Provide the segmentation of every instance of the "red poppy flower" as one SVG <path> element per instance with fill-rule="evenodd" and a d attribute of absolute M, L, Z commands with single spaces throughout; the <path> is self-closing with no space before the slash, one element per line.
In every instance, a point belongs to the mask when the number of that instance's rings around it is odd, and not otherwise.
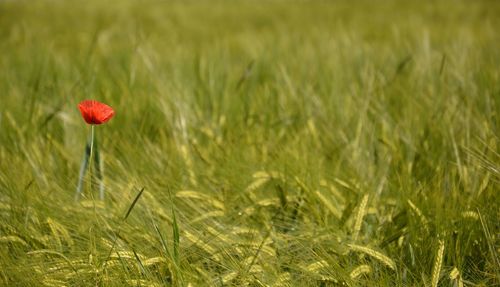
<path fill-rule="evenodd" d="M 92 124 L 99 125 L 105 123 L 111 119 L 114 115 L 114 110 L 109 106 L 100 102 L 93 100 L 83 100 L 78 106 L 83 118 L 87 124 Z"/>

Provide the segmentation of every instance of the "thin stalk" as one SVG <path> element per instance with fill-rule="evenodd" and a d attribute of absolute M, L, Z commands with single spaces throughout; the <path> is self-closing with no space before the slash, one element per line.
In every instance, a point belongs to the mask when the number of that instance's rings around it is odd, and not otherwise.
<path fill-rule="evenodd" d="M 84 177 L 88 165 L 90 172 L 89 170 L 90 176 L 90 189 L 92 192 L 92 159 L 94 146 L 94 142 L 95 134 L 94 125 L 91 125 L 91 130 L 90 143 L 87 143 L 85 150 L 84 157 L 82 161 L 79 174 L 79 179 L 75 196 L 75 201 L 78 201 L 82 192 L 83 182 Z"/>
<path fill-rule="evenodd" d="M 95 132 L 94 125 L 91 125 L 91 134 L 90 151 L 90 172 L 92 169 L 91 165 L 92 161 L 93 152 L 94 142 Z"/>
<path fill-rule="evenodd" d="M 75 197 L 75 201 L 78 201 L 82 192 L 83 184 L 84 179 L 88 164 L 90 153 L 90 143 L 87 143 L 85 147 L 84 156 L 80 167 L 79 176 Z"/>
<path fill-rule="evenodd" d="M 104 199 L 104 192 L 105 192 L 104 188 L 103 175 L 102 162 L 100 156 L 99 146 L 97 138 L 95 138 L 94 141 L 94 165 L 96 176 L 97 181 L 99 186 L 99 198 L 102 202 Z"/>
<path fill-rule="evenodd" d="M 75 201 L 79 200 L 81 196 L 84 182 L 85 175 L 87 171 L 87 167 L 89 169 L 90 177 L 89 189 L 91 193 L 90 195 L 92 199 L 94 198 L 92 191 L 95 185 L 94 176 L 99 185 L 99 198 L 102 202 L 104 199 L 104 194 L 105 190 L 103 181 L 102 168 L 102 162 L 100 156 L 98 143 L 95 134 L 95 128 L 93 124 L 91 127 L 90 136 L 85 147 L 84 156 L 82 160 L 79 173 L 79 177 L 75 197 Z M 94 160 L 94 167 L 95 171 L 92 170 L 92 160 Z"/>
<path fill-rule="evenodd" d="M 94 180 L 93 172 L 92 163 L 94 152 L 95 131 L 94 125 L 91 125 L 91 129 L 90 146 L 90 154 L 89 163 L 90 187 L 90 193 L 92 197 L 92 199 L 94 199 L 93 194 L 93 189 L 94 183 L 93 178 Z"/>

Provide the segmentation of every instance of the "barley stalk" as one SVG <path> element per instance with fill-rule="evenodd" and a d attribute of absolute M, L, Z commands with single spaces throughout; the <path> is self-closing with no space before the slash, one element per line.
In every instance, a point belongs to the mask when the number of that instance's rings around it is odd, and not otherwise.
<path fill-rule="evenodd" d="M 463 287 L 463 281 L 461 277 L 461 275 L 457 267 L 454 267 L 450 273 L 449 276 L 449 278 L 457 283 L 458 287 Z"/>
<path fill-rule="evenodd" d="M 352 250 L 361 252 L 366 254 L 378 260 L 385 265 L 394 270 L 396 269 L 396 265 L 394 261 L 390 258 L 383 254 L 370 248 L 358 245 L 352 244 L 348 244 L 348 245 Z"/>
<path fill-rule="evenodd" d="M 421 222 L 421 223 L 427 233 L 429 231 L 428 227 L 428 223 L 426 218 L 417 206 L 410 200 L 407 201 L 411 208 L 417 216 Z"/>
<path fill-rule="evenodd" d="M 433 287 L 437 287 L 443 259 L 444 251 L 445 247 L 444 242 L 445 241 L 439 240 L 439 245 L 438 249 L 434 263 L 432 274 L 432 278 L 431 285 Z"/>
<path fill-rule="evenodd" d="M 363 265 L 361 265 L 355 268 L 350 274 L 351 279 L 355 279 L 363 274 L 366 274 L 371 272 L 372 270 L 370 266 L 365 264 Z"/>
<path fill-rule="evenodd" d="M 354 240 L 356 240 L 361 229 L 361 226 L 364 215 L 365 215 L 366 207 L 368 200 L 369 197 L 367 193 L 366 195 L 363 196 L 363 197 L 358 208 L 358 210 L 355 221 L 354 227 L 354 231 L 353 236 Z"/>

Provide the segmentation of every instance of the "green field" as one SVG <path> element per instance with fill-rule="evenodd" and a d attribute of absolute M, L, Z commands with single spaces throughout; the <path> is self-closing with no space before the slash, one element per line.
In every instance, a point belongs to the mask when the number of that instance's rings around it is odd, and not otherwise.
<path fill-rule="evenodd" d="M 0 286 L 496 286 L 500 283 L 500 1 L 228 1 L 0 1 Z M 96 99 L 113 107 L 117 113 L 111 121 L 95 128 L 103 165 L 105 200 L 99 200 L 98 182 L 90 183 L 95 166 L 84 177 L 82 198 L 74 200 L 79 171 L 90 130 L 76 106 L 84 99 Z"/>

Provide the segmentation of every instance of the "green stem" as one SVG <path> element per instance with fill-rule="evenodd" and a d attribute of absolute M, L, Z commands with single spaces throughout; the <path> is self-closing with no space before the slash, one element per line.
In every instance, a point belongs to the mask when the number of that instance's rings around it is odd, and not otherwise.
<path fill-rule="evenodd" d="M 81 163 L 80 169 L 78 182 L 75 197 L 75 201 L 78 201 L 82 193 L 82 189 L 83 187 L 85 174 L 87 170 L 88 163 L 90 154 L 90 144 L 87 142 L 85 147 L 84 156 Z"/>
<path fill-rule="evenodd" d="M 90 143 L 87 143 L 85 149 L 84 157 L 80 168 L 79 177 L 75 197 L 75 201 L 78 201 L 81 196 L 84 183 L 84 180 L 85 174 L 87 170 L 87 165 L 91 170 L 91 164 L 93 151 L 94 141 L 94 127 L 95 126 L 91 125 L 91 134 Z M 92 183 L 91 185 L 92 178 L 92 174 L 90 170 L 90 190 L 91 192 L 92 188 Z"/>
<path fill-rule="evenodd" d="M 92 161 L 93 150 L 94 142 L 94 138 L 95 134 L 94 125 L 91 125 L 91 138 L 90 155 L 90 161 Z"/>
<path fill-rule="evenodd" d="M 93 182 L 92 163 L 94 144 L 94 140 L 95 134 L 94 125 L 91 125 L 91 132 L 90 147 L 89 166 L 90 184 L 90 194 L 92 195 L 93 186 Z"/>

